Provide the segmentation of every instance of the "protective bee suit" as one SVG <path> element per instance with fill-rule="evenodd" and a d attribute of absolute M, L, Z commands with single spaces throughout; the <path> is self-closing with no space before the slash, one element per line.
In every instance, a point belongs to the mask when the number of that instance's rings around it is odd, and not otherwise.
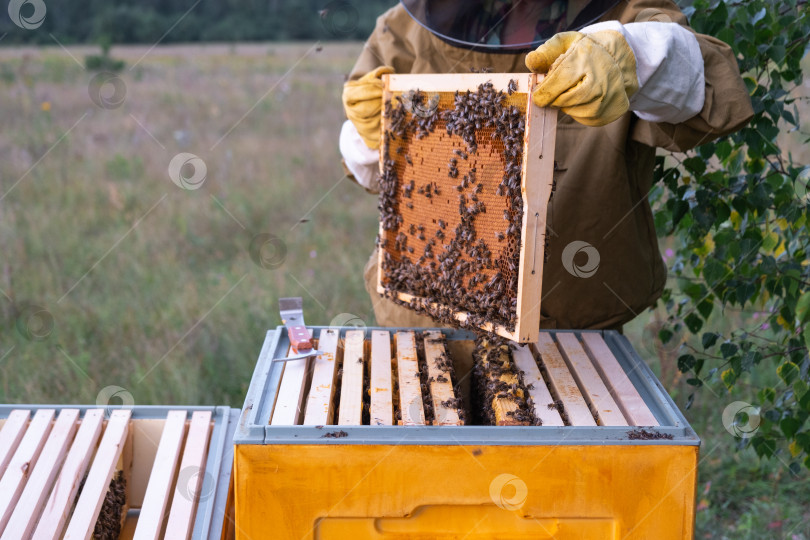
<path fill-rule="evenodd" d="M 693 32 L 675 3 L 665 0 L 628 0 L 616 2 L 483 0 L 464 2 L 407 0 L 381 15 L 343 90 L 348 119 L 341 132 L 340 147 L 348 173 L 369 192 L 376 192 L 382 86 L 381 73 L 468 73 L 471 68 L 491 68 L 493 72 L 537 72 L 547 75 L 532 97 L 537 106 L 559 108 L 554 177 L 557 187 L 548 209 L 549 254 L 543 277 L 541 319 L 542 328 L 618 328 L 659 299 L 666 281 L 666 266 L 660 254 L 649 201 L 656 148 L 682 152 L 745 126 L 754 113 L 731 48 L 715 38 Z M 376 249 L 365 268 L 365 279 L 379 325 L 431 326 L 435 323 L 383 298 L 376 292 L 377 256 Z M 521 24 L 509 31 L 510 20 Z"/>

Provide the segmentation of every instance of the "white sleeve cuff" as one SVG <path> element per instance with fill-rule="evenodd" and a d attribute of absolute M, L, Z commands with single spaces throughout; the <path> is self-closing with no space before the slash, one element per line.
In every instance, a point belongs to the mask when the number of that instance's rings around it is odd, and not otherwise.
<path fill-rule="evenodd" d="M 347 119 L 342 127 L 339 139 L 339 148 L 347 167 L 360 185 L 373 191 L 378 191 L 379 155 L 379 150 L 369 149 L 361 138 L 352 122 Z"/>
<path fill-rule="evenodd" d="M 705 96 L 704 64 L 697 39 L 693 33 L 676 23 L 656 22 L 650 21 L 623 25 L 617 21 L 607 21 L 583 28 L 581 32 L 586 34 L 604 30 L 618 31 L 625 37 L 636 58 L 639 89 L 630 99 L 630 108 L 639 118 L 652 122 L 680 123 L 698 114 L 703 108 Z"/>

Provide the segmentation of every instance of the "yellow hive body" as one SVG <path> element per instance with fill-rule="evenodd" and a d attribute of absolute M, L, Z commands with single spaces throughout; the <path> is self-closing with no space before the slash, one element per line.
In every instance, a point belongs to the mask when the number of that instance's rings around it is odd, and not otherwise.
<path fill-rule="evenodd" d="M 491 406 L 494 425 L 477 425 L 474 403 L 479 375 L 473 373 L 473 334 L 457 330 L 365 329 L 313 328 L 326 352 L 312 361 L 312 387 L 304 376 L 303 395 L 287 395 L 289 403 L 307 403 L 291 425 L 273 424 L 288 366 L 272 359 L 285 357 L 290 349 L 284 328 L 269 333 L 248 394 L 234 448 L 236 539 L 460 539 L 511 538 L 682 540 L 693 536 L 699 440 L 641 360 L 629 351 L 629 343 L 615 332 L 540 332 L 536 345 L 500 345 L 489 350 L 488 363 L 510 357 L 510 383 L 520 379 L 514 395 L 529 403 L 531 426 L 514 416 L 515 402 L 502 398 Z M 365 401 L 374 413 L 356 414 L 353 421 L 340 421 L 343 406 L 366 409 Z M 420 385 L 416 356 L 427 364 L 431 383 Z M 464 399 L 460 410 L 440 405 L 454 394 Z M 325 424 L 307 424 L 310 405 Z M 446 350 L 453 368 L 441 360 Z M 342 399 L 351 386 L 351 401 Z"/>

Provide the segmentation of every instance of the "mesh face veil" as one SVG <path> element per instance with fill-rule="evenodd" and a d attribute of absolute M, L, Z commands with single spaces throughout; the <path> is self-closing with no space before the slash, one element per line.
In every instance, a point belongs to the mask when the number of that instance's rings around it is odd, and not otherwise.
<path fill-rule="evenodd" d="M 571 1 L 567 0 L 401 0 L 402 5 L 415 21 L 442 40 L 454 46 L 489 52 L 514 54 L 535 49 L 558 32 L 576 30 L 595 22 L 610 9 L 618 4 L 618 0 Z"/>

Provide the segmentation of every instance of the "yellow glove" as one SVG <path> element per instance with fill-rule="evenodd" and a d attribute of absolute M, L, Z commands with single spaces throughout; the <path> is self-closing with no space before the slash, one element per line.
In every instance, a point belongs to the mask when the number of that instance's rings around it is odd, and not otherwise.
<path fill-rule="evenodd" d="M 366 145 L 373 150 L 380 147 L 380 132 L 383 88 L 382 75 L 393 73 L 393 68 L 386 66 L 381 66 L 357 80 L 345 83 L 342 96 L 344 107 L 347 117 L 353 124 Z"/>
<path fill-rule="evenodd" d="M 553 107 L 561 109 L 581 124 L 592 126 L 602 126 L 614 121 L 629 110 L 629 99 L 638 89 L 639 85 L 636 73 L 636 60 L 631 47 L 620 32 L 613 30 L 605 30 L 587 34 L 576 32 L 565 32 L 557 34 L 534 51 L 528 54 L 525 61 L 527 68 L 536 73 L 548 73 L 533 92 L 533 102 L 540 107 Z"/>

